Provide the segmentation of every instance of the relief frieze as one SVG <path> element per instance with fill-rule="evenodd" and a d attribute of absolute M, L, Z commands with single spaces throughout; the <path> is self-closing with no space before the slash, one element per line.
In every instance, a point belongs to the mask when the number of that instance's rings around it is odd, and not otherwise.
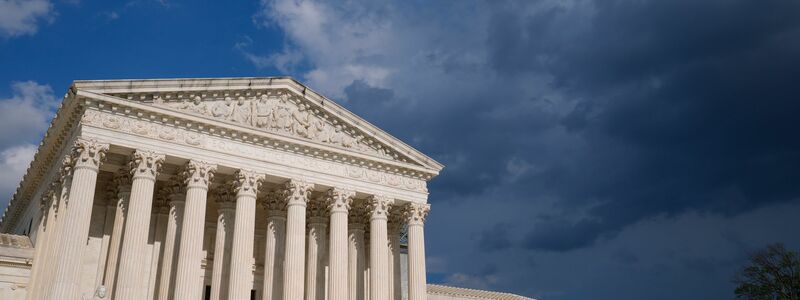
<path fill-rule="evenodd" d="M 179 111 L 246 126 L 273 133 L 295 137 L 393 160 L 408 162 L 406 158 L 335 117 L 331 116 L 319 109 L 315 108 L 315 104 L 286 90 L 267 90 L 256 92 L 222 92 L 209 95 L 208 94 L 152 95 L 152 105 L 166 107 Z"/>
<path fill-rule="evenodd" d="M 90 109 L 86 111 L 82 120 L 83 124 L 179 144 L 187 145 L 208 150 L 241 156 L 317 172 L 356 179 L 361 181 L 374 183 L 419 192 L 427 192 L 425 181 L 418 179 L 347 164 L 261 147 L 229 140 L 167 125 L 122 115 L 114 114 Z"/>

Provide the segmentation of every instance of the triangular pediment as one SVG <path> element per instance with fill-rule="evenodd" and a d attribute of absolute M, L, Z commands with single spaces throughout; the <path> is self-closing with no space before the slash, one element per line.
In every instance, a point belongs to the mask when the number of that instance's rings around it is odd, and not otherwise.
<path fill-rule="evenodd" d="M 228 79 L 193 79 L 114 81 L 84 81 L 75 83 L 76 88 L 139 103 L 167 109 L 177 112 L 232 124 L 264 132 L 327 146 L 420 167 L 428 170 L 435 174 L 443 167 L 435 161 L 326 98 L 314 92 L 291 78 L 232 78 Z"/>

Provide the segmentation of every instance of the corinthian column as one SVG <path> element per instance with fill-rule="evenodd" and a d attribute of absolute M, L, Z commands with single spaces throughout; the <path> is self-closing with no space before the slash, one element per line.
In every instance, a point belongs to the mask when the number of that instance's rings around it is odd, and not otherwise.
<path fill-rule="evenodd" d="M 97 176 L 99 171 L 99 166 L 104 159 L 110 145 L 100 143 L 95 140 L 78 139 L 74 144 L 71 155 L 74 165 L 68 201 L 63 223 L 58 232 L 60 237 L 56 253 L 58 258 L 54 260 L 55 272 L 47 299 L 78 299 L 79 285 L 79 272 L 88 235 Z"/>
<path fill-rule="evenodd" d="M 182 174 L 186 185 L 186 200 L 182 225 L 174 294 L 174 299 L 178 300 L 185 299 L 199 299 L 201 295 L 200 287 L 197 283 L 200 276 L 201 255 L 205 220 L 205 213 L 207 198 L 208 186 L 216 170 L 216 166 L 202 161 L 192 160 L 187 163 Z"/>
<path fill-rule="evenodd" d="M 389 295 L 388 284 L 389 284 L 388 265 L 388 243 L 387 232 L 388 212 L 391 205 L 391 200 L 383 196 L 371 196 L 367 201 L 370 217 L 370 282 L 369 287 L 370 295 L 370 299 L 388 299 Z"/>
<path fill-rule="evenodd" d="M 293 179 L 286 182 L 284 189 L 284 193 L 287 198 L 287 212 L 286 241 L 286 248 L 285 263 L 283 271 L 284 275 L 284 281 L 283 300 L 302 300 L 304 295 L 304 273 L 306 213 L 306 207 L 308 199 L 308 195 L 313 185 L 303 181 Z"/>
<path fill-rule="evenodd" d="M 177 256 L 180 244 L 180 229 L 182 226 L 183 213 L 185 201 L 185 191 L 183 183 L 171 182 L 168 193 L 170 193 L 169 212 L 165 237 L 163 260 L 161 264 L 161 276 L 159 280 L 158 296 L 157 299 L 162 300 L 167 300 L 172 299 L 172 291 L 175 280 L 175 271 L 177 267 Z"/>
<path fill-rule="evenodd" d="M 267 228 L 265 238 L 264 281 L 263 282 L 262 300 L 278 300 L 282 298 L 283 294 L 283 260 L 285 256 L 285 250 L 286 210 L 286 199 L 281 193 L 271 192 L 264 199 L 262 204 L 267 211 Z"/>
<path fill-rule="evenodd" d="M 141 299 L 145 297 L 145 292 L 141 289 L 143 277 L 143 265 L 146 245 L 148 241 L 155 183 L 156 177 L 164 160 L 164 155 L 148 150 L 136 150 L 133 154 L 130 163 L 132 179 L 131 193 L 126 225 L 124 231 L 119 270 L 118 280 L 115 295 L 117 300 L 128 300 Z"/>
<path fill-rule="evenodd" d="M 113 295 L 116 279 L 117 270 L 119 263 L 119 258 L 123 237 L 127 211 L 129 203 L 129 199 L 131 194 L 131 176 L 129 172 L 124 171 L 115 175 L 110 193 L 115 196 L 114 200 L 116 208 L 115 207 L 114 222 L 110 240 L 105 269 L 104 284 L 108 295 Z"/>
<path fill-rule="evenodd" d="M 223 186 L 216 192 L 216 201 L 219 207 L 218 214 L 212 272 L 211 291 L 211 300 L 228 299 L 228 288 L 227 279 L 229 278 L 231 257 L 231 251 L 233 243 L 233 228 L 235 209 L 235 196 L 229 186 Z"/>
<path fill-rule="evenodd" d="M 326 206 L 323 199 L 318 199 L 310 201 L 307 210 L 309 223 L 307 237 L 308 240 L 306 262 L 306 275 L 305 286 L 306 291 L 305 300 L 324 300 L 325 294 L 325 254 L 327 246 L 327 237 L 326 233 L 327 227 Z"/>
<path fill-rule="evenodd" d="M 150 276 L 148 284 L 148 292 L 147 299 L 157 299 L 160 279 L 163 275 L 163 271 L 160 267 L 165 259 L 165 248 L 170 209 L 169 201 L 171 190 L 170 186 L 162 186 L 156 194 L 153 207 L 153 212 L 156 216 L 155 236 L 153 242 L 153 251 L 150 269 Z"/>
<path fill-rule="evenodd" d="M 325 197 L 330 215 L 329 268 L 330 275 L 329 292 L 329 300 L 348 300 L 348 214 L 353 196 L 356 194 L 352 191 L 335 188 L 326 192 Z"/>
<path fill-rule="evenodd" d="M 33 263 L 33 268 L 31 272 L 30 279 L 31 284 L 28 290 L 27 299 L 39 299 L 41 290 L 44 286 L 44 281 L 48 258 L 49 249 L 54 239 L 53 231 L 55 228 L 55 215 L 58 199 L 57 195 L 60 190 L 58 180 L 52 182 L 49 188 L 42 197 L 40 210 L 41 214 L 37 231 L 35 243 L 35 255 Z"/>
<path fill-rule="evenodd" d="M 55 276 L 55 261 L 59 259 L 59 254 L 58 249 L 61 237 L 59 233 L 64 222 L 64 216 L 66 213 L 66 204 L 71 184 L 73 166 L 71 154 L 64 156 L 59 174 L 59 178 L 57 186 L 55 190 L 55 198 L 51 210 L 53 213 L 53 222 L 52 226 L 48 225 L 52 231 L 48 236 L 52 239 L 47 243 L 45 263 L 43 266 L 41 279 L 39 284 L 37 285 L 38 289 L 33 291 L 31 299 L 49 299 L 50 288 Z"/>
<path fill-rule="evenodd" d="M 408 226 L 408 273 L 409 277 L 408 282 L 409 296 L 408 300 L 426 300 L 426 280 L 425 257 L 424 234 L 424 222 L 430 209 L 430 205 L 423 203 L 410 203 L 406 205 L 406 219 Z"/>
<path fill-rule="evenodd" d="M 234 191 L 236 195 L 236 208 L 233 238 L 233 246 L 231 256 L 230 282 L 229 287 L 230 299 L 249 299 L 252 287 L 253 251 L 255 220 L 257 190 L 263 177 L 249 170 L 238 170 L 234 175 Z"/>
<path fill-rule="evenodd" d="M 366 260 L 364 239 L 365 229 L 365 211 L 363 206 L 355 206 L 349 212 L 348 237 L 348 286 L 350 300 L 362 300 L 366 299 L 366 287 L 365 282 Z"/>
<path fill-rule="evenodd" d="M 402 212 L 402 207 L 397 206 L 393 206 L 390 210 L 388 228 L 389 251 L 388 252 L 389 300 L 402 300 L 401 272 L 400 247 L 400 236 L 404 222 Z"/>

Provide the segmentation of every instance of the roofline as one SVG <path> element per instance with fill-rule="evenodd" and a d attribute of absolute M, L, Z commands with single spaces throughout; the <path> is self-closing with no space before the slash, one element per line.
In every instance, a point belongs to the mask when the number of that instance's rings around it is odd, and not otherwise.
<path fill-rule="evenodd" d="M 294 85 L 301 91 L 305 97 L 311 96 L 326 103 L 325 104 L 343 112 L 357 123 L 382 138 L 387 145 L 393 146 L 403 149 L 402 153 L 422 163 L 437 174 L 443 169 L 444 165 L 423 153 L 343 107 L 336 102 L 317 92 L 301 82 L 290 76 L 273 76 L 269 77 L 234 77 L 212 78 L 180 78 L 105 80 L 74 80 L 70 88 L 102 93 L 107 92 L 120 93 L 153 92 L 165 92 L 179 89 L 183 91 L 193 88 L 201 90 L 217 87 L 221 88 L 237 88 L 248 89 L 271 86 L 275 80 L 285 80 Z"/>

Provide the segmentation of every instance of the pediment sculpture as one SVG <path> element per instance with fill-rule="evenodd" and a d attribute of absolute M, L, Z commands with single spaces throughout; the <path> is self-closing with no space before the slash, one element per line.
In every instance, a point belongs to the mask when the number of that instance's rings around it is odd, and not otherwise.
<path fill-rule="evenodd" d="M 385 158 L 407 162 L 406 158 L 391 150 L 387 147 L 319 110 L 287 91 L 278 90 L 259 93 L 222 93 L 216 97 L 207 97 L 195 94 L 177 99 L 164 99 L 159 95 L 155 95 L 153 101 L 155 105 L 164 106 L 181 111 L 200 115 L 260 129 L 265 131 L 298 137 L 330 145 L 374 155 Z"/>

